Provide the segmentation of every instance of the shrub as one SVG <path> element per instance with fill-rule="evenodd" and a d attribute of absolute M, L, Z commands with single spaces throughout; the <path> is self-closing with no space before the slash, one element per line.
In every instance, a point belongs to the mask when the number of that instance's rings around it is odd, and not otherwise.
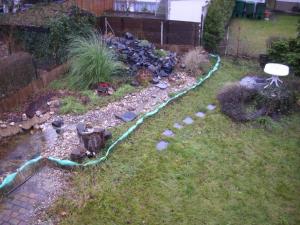
<path fill-rule="evenodd" d="M 207 54 L 203 54 L 203 49 L 201 48 L 197 48 L 193 50 L 192 50 L 185 54 L 183 58 L 183 62 L 186 66 L 187 70 L 193 74 L 194 75 L 198 75 L 202 72 L 207 72 L 210 66 L 210 62 Z"/>
<path fill-rule="evenodd" d="M 208 9 L 208 12 L 205 20 L 204 29 L 203 39 L 205 48 L 210 51 L 215 52 L 217 51 L 218 44 L 220 43 L 224 36 L 225 32 L 225 28 L 229 22 L 230 18 L 231 18 L 235 3 L 235 0 L 212 0 Z"/>
<path fill-rule="evenodd" d="M 56 64 L 60 64 L 66 60 L 67 51 L 67 47 L 71 36 L 80 36 L 85 35 L 91 31 L 95 25 L 96 19 L 93 15 L 82 10 L 76 7 L 72 7 L 67 14 L 61 14 L 56 18 L 51 20 L 46 24 L 44 28 L 40 30 L 30 29 L 18 29 L 14 32 L 14 36 L 16 40 L 22 43 L 26 51 L 28 51 L 33 54 L 36 59 L 42 60 L 49 61 L 49 59 L 54 60 Z"/>
<path fill-rule="evenodd" d="M 122 67 L 121 63 L 117 62 L 114 54 L 105 44 L 98 33 L 92 33 L 85 37 L 75 37 L 71 42 L 69 46 L 70 73 L 71 86 L 82 90 L 90 88 L 93 85 L 100 82 L 106 82 L 111 80 L 111 76 L 117 73 Z"/>
<path fill-rule="evenodd" d="M 268 56 L 270 61 L 278 63 L 282 63 L 290 66 L 295 75 L 300 76 L 300 37 L 294 39 L 282 40 L 274 41 L 271 45 L 271 46 L 268 50 Z"/>

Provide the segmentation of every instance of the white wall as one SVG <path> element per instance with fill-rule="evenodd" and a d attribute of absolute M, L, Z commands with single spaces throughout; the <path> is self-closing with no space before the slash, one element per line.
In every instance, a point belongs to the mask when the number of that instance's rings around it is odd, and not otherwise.
<path fill-rule="evenodd" d="M 201 22 L 202 8 L 207 5 L 208 1 L 204 0 L 169 0 L 168 9 L 168 20 L 186 21 L 189 22 L 196 22 L 200 23 Z"/>

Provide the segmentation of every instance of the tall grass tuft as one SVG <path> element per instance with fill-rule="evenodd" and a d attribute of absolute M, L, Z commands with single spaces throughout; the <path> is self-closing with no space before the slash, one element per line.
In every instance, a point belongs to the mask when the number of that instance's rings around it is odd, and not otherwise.
<path fill-rule="evenodd" d="M 121 63 L 116 61 L 116 58 L 114 54 L 105 44 L 101 38 L 100 34 L 96 33 L 92 33 L 85 37 L 74 37 L 69 46 L 70 71 L 70 82 L 71 86 L 77 89 L 84 90 L 90 88 L 94 84 L 99 82 L 110 81 L 112 75 L 116 74 L 121 68 Z"/>

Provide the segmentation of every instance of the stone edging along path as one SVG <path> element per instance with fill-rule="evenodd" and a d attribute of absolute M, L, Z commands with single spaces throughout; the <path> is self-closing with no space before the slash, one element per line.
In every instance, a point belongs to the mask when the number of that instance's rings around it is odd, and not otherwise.
<path fill-rule="evenodd" d="M 4 195 L 14 189 L 25 181 L 24 178 L 29 176 L 35 172 L 40 168 L 47 164 L 54 166 L 58 166 L 63 168 L 84 167 L 98 164 L 106 160 L 112 151 L 118 144 L 124 140 L 142 124 L 143 124 L 144 120 L 148 118 L 153 116 L 171 102 L 182 96 L 201 85 L 205 80 L 209 79 L 214 72 L 218 70 L 221 60 L 219 56 L 215 55 L 211 55 L 212 57 L 217 58 L 217 60 L 214 66 L 204 78 L 200 78 L 198 82 L 192 86 L 185 90 L 177 94 L 171 98 L 164 102 L 152 111 L 147 113 L 143 116 L 131 127 L 122 135 L 107 149 L 106 153 L 103 157 L 92 160 L 82 164 L 68 160 L 63 160 L 52 157 L 39 157 L 35 159 L 31 160 L 27 162 L 17 170 L 17 172 L 11 174 L 6 177 L 0 185 L 0 195 Z"/>

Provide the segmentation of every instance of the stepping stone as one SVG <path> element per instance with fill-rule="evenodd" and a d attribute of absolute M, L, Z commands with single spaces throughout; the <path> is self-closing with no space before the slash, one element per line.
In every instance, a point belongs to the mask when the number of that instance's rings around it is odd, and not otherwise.
<path fill-rule="evenodd" d="M 201 112 L 197 112 L 195 115 L 200 118 L 204 118 L 205 117 L 205 113 Z"/>
<path fill-rule="evenodd" d="M 121 115 L 114 115 L 119 119 L 120 119 L 125 122 L 129 122 L 134 120 L 135 118 L 136 120 L 137 115 L 135 113 L 131 112 L 127 112 Z"/>
<path fill-rule="evenodd" d="M 176 123 L 172 126 L 177 129 L 182 129 L 184 127 L 178 123 Z"/>
<path fill-rule="evenodd" d="M 186 117 L 183 121 L 183 123 L 187 124 L 185 125 L 190 125 L 194 123 L 194 120 L 190 117 Z"/>
<path fill-rule="evenodd" d="M 164 136 L 170 137 L 174 137 L 176 135 L 172 132 L 174 131 L 169 130 L 165 130 L 163 133 Z"/>
<path fill-rule="evenodd" d="M 161 82 L 156 85 L 155 86 L 163 90 L 168 88 L 168 84 L 165 82 Z"/>
<path fill-rule="evenodd" d="M 162 151 L 166 149 L 167 149 L 167 148 L 169 144 L 169 143 L 165 141 L 161 141 L 157 143 L 156 148 L 158 151 Z"/>
<path fill-rule="evenodd" d="M 212 111 L 217 107 L 215 105 L 211 104 L 210 103 L 207 107 L 208 110 Z"/>

